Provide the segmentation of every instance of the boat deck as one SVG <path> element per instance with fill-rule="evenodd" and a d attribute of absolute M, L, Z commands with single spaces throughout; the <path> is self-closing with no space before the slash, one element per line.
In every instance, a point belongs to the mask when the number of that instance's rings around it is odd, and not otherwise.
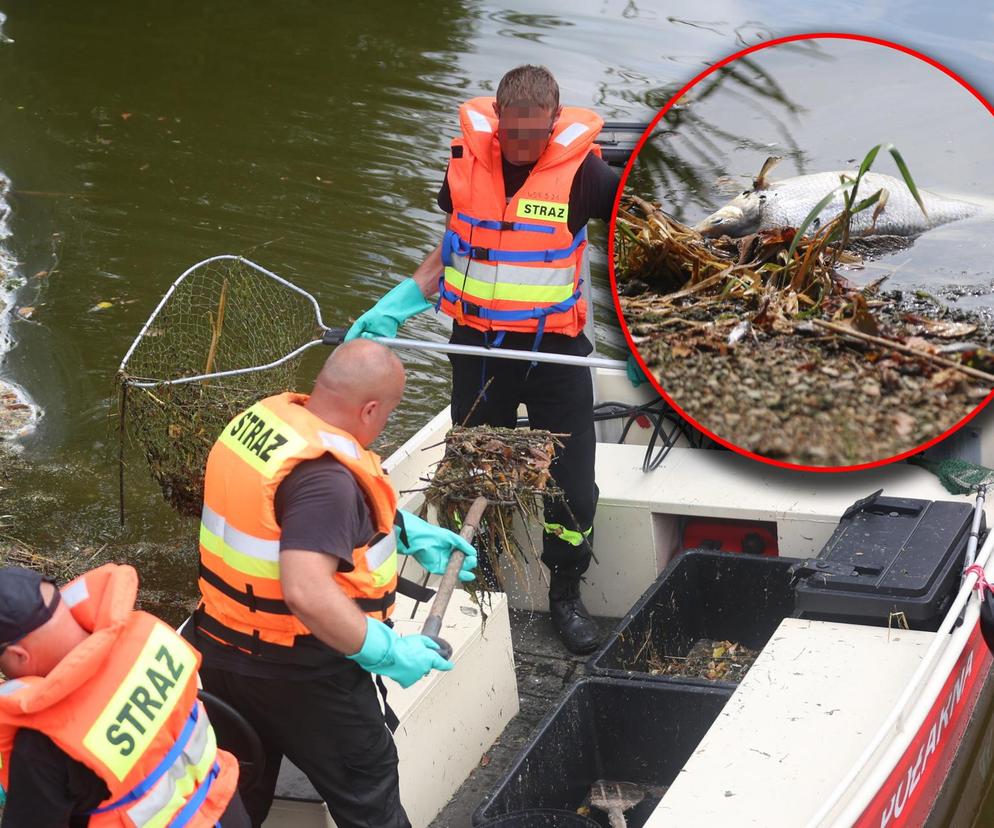
<path fill-rule="evenodd" d="M 519 752 L 533 735 L 538 724 L 575 680 L 583 676 L 586 656 L 573 656 L 560 645 L 547 613 L 524 610 L 510 610 L 510 618 L 520 709 L 491 748 L 481 757 L 479 763 L 447 804 L 430 824 L 429 828 L 469 828 L 472 814 L 510 766 Z M 597 618 L 602 631 L 606 636 L 614 627 L 617 619 Z"/>
<path fill-rule="evenodd" d="M 888 495 L 955 501 L 924 469 L 902 464 L 839 475 L 800 473 L 761 465 L 731 452 L 676 446 L 654 472 L 642 472 L 646 428 L 632 428 L 626 444 L 616 444 L 607 428 L 599 434 L 596 474 L 601 493 L 595 525 L 598 558 L 587 573 L 583 597 L 607 635 L 682 547 L 682 528 L 687 518 L 732 519 L 763 522 L 775 533 L 782 558 L 814 557 L 850 503 L 880 488 Z M 531 563 L 518 583 L 508 577 L 508 591 L 482 633 L 470 606 L 452 607 L 445 620 L 456 647 L 456 671 L 418 683 L 410 691 L 391 690 L 391 700 L 405 701 L 414 726 L 398 731 L 402 794 L 415 828 L 463 827 L 564 690 L 583 673 L 584 659 L 570 656 L 559 646 L 545 612 L 547 580 L 538 562 Z M 703 753 L 690 761 L 687 769 L 713 781 L 716 805 L 733 809 L 729 824 L 739 824 L 749 789 L 768 806 L 771 780 L 807 779 L 815 769 L 827 780 L 838 780 L 876 731 L 932 636 L 927 633 L 888 632 L 846 625 L 845 634 L 806 622 L 807 628 L 782 627 L 747 677 L 751 691 L 739 689 L 736 702 L 708 734 Z M 418 510 L 425 481 L 441 456 L 449 415 L 442 411 L 390 457 L 386 464 L 406 509 Z M 597 372 L 598 398 L 638 402 L 623 372 Z M 324 828 L 328 823 L 320 813 L 313 820 L 288 812 L 285 820 L 270 818 L 266 828 Z M 732 785 L 727 771 L 705 763 L 734 760 L 744 767 Z M 693 820 L 667 820 L 671 824 L 699 824 L 699 803 L 691 803 Z M 680 783 L 664 801 L 670 809 L 680 805 Z M 309 800 L 308 792 L 283 790 L 284 795 Z M 994 501 L 988 500 L 988 524 L 994 522 Z M 800 786 L 777 797 L 800 796 Z M 537 527 L 528 527 L 534 541 L 540 543 Z M 780 824 L 804 824 L 796 815 Z M 782 668 L 796 658 L 796 670 Z M 752 736 L 768 729 L 761 742 Z M 814 800 L 809 782 L 804 795 Z M 848 636 L 861 636 L 858 647 Z M 769 722 L 788 725 L 775 730 Z"/>
<path fill-rule="evenodd" d="M 650 818 L 645 827 L 699 824 L 795 828 L 806 823 L 863 751 L 899 697 L 933 639 L 935 633 L 788 618 L 783 621 Z"/>

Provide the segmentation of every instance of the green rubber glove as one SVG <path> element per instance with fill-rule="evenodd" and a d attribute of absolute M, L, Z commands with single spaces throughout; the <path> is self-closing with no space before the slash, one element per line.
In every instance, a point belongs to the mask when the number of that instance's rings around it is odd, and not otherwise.
<path fill-rule="evenodd" d="M 453 664 L 438 654 L 439 644 L 424 635 L 401 636 L 384 623 L 367 616 L 366 634 L 362 647 L 356 654 L 346 656 L 368 672 L 388 676 L 406 689 L 429 673 L 433 669 L 446 672 L 453 668 Z"/>
<path fill-rule="evenodd" d="M 4 807 L 6 800 L 6 795 L 5 791 L 1 785 L 0 788 L 0 807 Z"/>
<path fill-rule="evenodd" d="M 395 526 L 399 554 L 412 555 L 429 573 L 443 575 L 447 567 L 453 546 L 459 548 L 465 555 L 459 574 L 460 581 L 467 582 L 476 579 L 473 572 L 478 562 L 476 549 L 458 534 L 444 528 L 436 526 L 411 513 L 401 510 L 396 510 L 404 526 Z"/>
<path fill-rule="evenodd" d="M 396 336 L 399 326 L 409 318 L 430 308 L 432 304 L 426 300 L 419 287 L 413 278 L 407 278 L 388 292 L 369 310 L 360 316 L 349 329 L 345 337 L 346 342 L 358 337 L 385 337 L 392 338 Z"/>
<path fill-rule="evenodd" d="M 646 377 L 640 366 L 631 353 L 627 358 L 626 370 L 627 376 L 634 387 L 637 387 L 647 381 Z"/>

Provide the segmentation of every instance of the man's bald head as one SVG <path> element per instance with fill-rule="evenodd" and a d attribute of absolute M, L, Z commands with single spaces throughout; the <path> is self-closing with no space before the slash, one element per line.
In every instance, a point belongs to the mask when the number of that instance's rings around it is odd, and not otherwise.
<path fill-rule="evenodd" d="M 405 386 L 405 372 L 401 361 L 387 347 L 366 339 L 358 338 L 338 346 L 327 359 L 318 376 L 307 407 L 314 414 L 329 423 L 349 432 L 364 445 L 371 443 L 381 432 L 389 415 L 400 401 Z"/>

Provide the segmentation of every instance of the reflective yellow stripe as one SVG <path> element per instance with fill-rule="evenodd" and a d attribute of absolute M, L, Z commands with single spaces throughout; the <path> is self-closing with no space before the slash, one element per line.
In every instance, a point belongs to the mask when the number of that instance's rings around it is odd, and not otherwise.
<path fill-rule="evenodd" d="M 567 529 L 563 524 L 552 523 L 544 523 L 543 526 L 546 533 L 557 536 L 562 540 L 574 546 L 580 546 L 592 531 L 592 527 L 582 532 Z"/>
<path fill-rule="evenodd" d="M 188 682 L 194 680 L 196 657 L 192 649 L 172 630 L 164 624 L 157 622 L 131 669 L 83 739 L 83 745 L 121 781 L 128 775 L 171 715 Z"/>
<path fill-rule="evenodd" d="M 272 478 L 287 459 L 300 453 L 307 447 L 307 440 L 268 408 L 259 402 L 231 421 L 225 428 L 219 440 L 258 473 L 267 478 Z"/>
<path fill-rule="evenodd" d="M 574 286 L 575 266 L 571 263 L 556 267 L 507 263 L 501 262 L 496 265 L 452 253 L 449 269 L 459 274 L 459 285 L 463 275 L 489 285 L 506 283 L 525 287 Z"/>
<path fill-rule="evenodd" d="M 389 583 L 397 573 L 397 555 L 395 551 L 378 567 L 370 571 L 373 584 L 377 587 L 382 587 Z"/>
<path fill-rule="evenodd" d="M 265 560 L 245 554 L 235 549 L 201 523 L 200 532 L 200 544 L 207 551 L 221 559 L 227 565 L 241 573 L 250 576 L 279 580 L 279 562 Z"/>
<path fill-rule="evenodd" d="M 391 555 L 395 554 L 396 546 L 396 537 L 395 533 L 391 531 L 386 534 L 377 542 L 369 547 L 366 552 L 366 564 L 369 569 L 375 570 L 383 564 Z"/>
<path fill-rule="evenodd" d="M 465 277 L 458 271 L 448 266 L 445 270 L 446 289 L 468 299 L 483 302 L 493 299 L 514 301 L 526 304 L 553 304 L 567 300 L 574 292 L 572 278 L 569 284 L 546 286 L 510 283 L 500 281 L 495 284 L 485 282 L 469 277 Z"/>

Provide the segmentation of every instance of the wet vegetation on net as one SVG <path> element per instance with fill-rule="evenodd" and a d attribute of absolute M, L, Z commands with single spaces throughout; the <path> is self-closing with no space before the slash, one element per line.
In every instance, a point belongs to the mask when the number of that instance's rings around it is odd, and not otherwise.
<path fill-rule="evenodd" d="M 721 436 L 758 453 L 792 462 L 834 465 L 868 462 L 907 450 L 951 427 L 977 405 L 994 385 L 994 335 L 983 319 L 947 308 L 924 292 L 911 297 L 881 290 L 882 279 L 860 289 L 839 272 L 843 266 L 854 268 L 883 245 L 909 243 L 889 237 L 854 238 L 850 232 L 852 216 L 870 210 L 872 222 L 886 209 L 887 192 L 860 193 L 859 183 L 883 147 L 875 147 L 864 159 L 855 177 L 846 177 L 797 226 L 767 229 L 739 238 L 708 239 L 645 200 L 630 194 L 620 203 L 615 234 L 615 273 L 624 318 L 640 353 L 668 393 L 690 415 Z M 837 217 L 820 225 L 819 214 L 841 191 L 845 208 Z M 903 160 L 894 148 L 888 147 L 916 201 L 919 194 Z M 797 431 L 791 435 L 783 427 L 793 420 Z"/>
<path fill-rule="evenodd" d="M 167 501 L 181 514 L 198 517 L 202 506 L 204 469 L 210 448 L 233 416 L 262 398 L 293 388 L 299 357 L 274 367 L 196 382 L 175 384 L 180 378 L 267 365 L 286 356 L 318 335 L 314 309 L 308 298 L 246 266 L 240 259 L 224 259 L 201 264 L 178 281 L 137 341 L 120 374 L 122 434 L 141 450 Z"/>

